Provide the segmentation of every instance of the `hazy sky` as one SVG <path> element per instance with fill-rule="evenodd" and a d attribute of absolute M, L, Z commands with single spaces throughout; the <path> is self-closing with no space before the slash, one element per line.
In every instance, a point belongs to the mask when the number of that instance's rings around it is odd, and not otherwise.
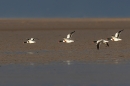
<path fill-rule="evenodd" d="M 95 17 L 130 17 L 130 0 L 0 0 L 0 18 L 29 18 L 58 18 L 83 18 L 90 17 L 88 18 Z"/>

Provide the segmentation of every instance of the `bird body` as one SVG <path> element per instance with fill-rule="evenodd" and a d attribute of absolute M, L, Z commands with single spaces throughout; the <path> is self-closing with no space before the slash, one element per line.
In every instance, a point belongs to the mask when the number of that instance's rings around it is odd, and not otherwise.
<path fill-rule="evenodd" d="M 28 39 L 26 42 L 23 43 L 30 43 L 28 44 L 36 43 L 35 39 L 33 38 Z"/>
<path fill-rule="evenodd" d="M 114 41 L 120 41 L 123 40 L 114 36 L 111 36 L 111 40 Z"/>

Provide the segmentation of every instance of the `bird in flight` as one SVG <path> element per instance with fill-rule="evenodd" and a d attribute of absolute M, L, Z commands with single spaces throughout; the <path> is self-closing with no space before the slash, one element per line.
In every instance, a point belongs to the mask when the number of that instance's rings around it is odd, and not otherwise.
<path fill-rule="evenodd" d="M 72 35 L 76 32 L 74 31 L 70 33 L 67 35 L 67 38 L 63 38 L 63 40 L 58 41 L 60 42 L 71 43 L 75 41 L 71 39 Z"/>
<path fill-rule="evenodd" d="M 123 40 L 119 38 L 121 33 L 121 32 L 125 29 L 121 30 L 115 33 L 115 35 L 112 35 L 111 38 L 107 38 L 108 40 L 115 41 L 119 41 Z"/>
<path fill-rule="evenodd" d="M 109 46 L 108 42 L 110 42 L 108 40 L 100 39 L 101 40 L 94 41 L 92 42 L 96 43 L 98 51 L 99 50 L 100 46 L 102 43 L 107 45 L 108 48 Z"/>

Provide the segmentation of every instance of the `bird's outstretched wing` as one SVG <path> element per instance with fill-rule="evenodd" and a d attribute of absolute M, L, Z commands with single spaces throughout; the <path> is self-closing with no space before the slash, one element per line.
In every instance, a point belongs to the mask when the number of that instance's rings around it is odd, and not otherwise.
<path fill-rule="evenodd" d="M 97 45 L 97 49 L 99 50 L 101 42 L 98 42 Z"/>
<path fill-rule="evenodd" d="M 72 32 L 67 35 L 67 38 L 71 38 L 73 34 L 75 31 Z"/>
<path fill-rule="evenodd" d="M 121 33 L 124 29 L 119 31 L 115 34 L 116 39 L 117 37 L 118 39 Z"/>

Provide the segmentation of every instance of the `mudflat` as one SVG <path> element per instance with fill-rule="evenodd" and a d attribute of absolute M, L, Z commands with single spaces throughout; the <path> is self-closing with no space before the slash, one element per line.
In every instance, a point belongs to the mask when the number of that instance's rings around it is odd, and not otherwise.
<path fill-rule="evenodd" d="M 130 33 L 130 19 L 128 18 L 85 18 L 81 19 L 76 18 L 72 19 L 57 18 L 53 19 L 0 19 L 0 38 L 1 36 L 0 43 L 0 64 L 9 64 L 34 63 L 41 63 L 45 64 L 49 62 L 60 61 L 78 61 L 91 62 L 108 63 L 112 63 L 116 64 L 126 62 L 130 60 L 130 39 L 129 41 Z M 109 37 L 114 34 L 121 29 L 125 29 L 124 30 L 121 34 L 120 38 L 124 39 L 123 40 L 119 42 L 114 42 L 110 41 L 109 43 L 110 47 L 106 47 L 103 43 L 100 47 L 100 51 L 96 49 L 96 45 L 92 42 L 101 38 L 105 39 Z M 75 40 L 75 42 L 70 44 L 62 43 L 57 42 L 66 36 L 67 34 L 71 32 L 72 31 L 76 31 L 71 38 Z M 32 37 L 38 39 L 35 44 L 24 44 L 23 42 L 27 40 L 27 39 Z"/>
<path fill-rule="evenodd" d="M 26 19 L 28 18 L 24 19 L 25 18 L 21 19 L 23 18 L 19 19 L 0 19 L 0 30 L 68 30 L 72 29 L 76 30 L 75 29 L 81 30 L 92 29 L 90 30 L 95 29 L 123 29 L 121 28 L 129 29 L 130 25 L 129 22 L 130 24 L 130 18 L 51 18 L 41 19 L 43 18 L 35 19 L 36 18 L 32 19 Z"/>

